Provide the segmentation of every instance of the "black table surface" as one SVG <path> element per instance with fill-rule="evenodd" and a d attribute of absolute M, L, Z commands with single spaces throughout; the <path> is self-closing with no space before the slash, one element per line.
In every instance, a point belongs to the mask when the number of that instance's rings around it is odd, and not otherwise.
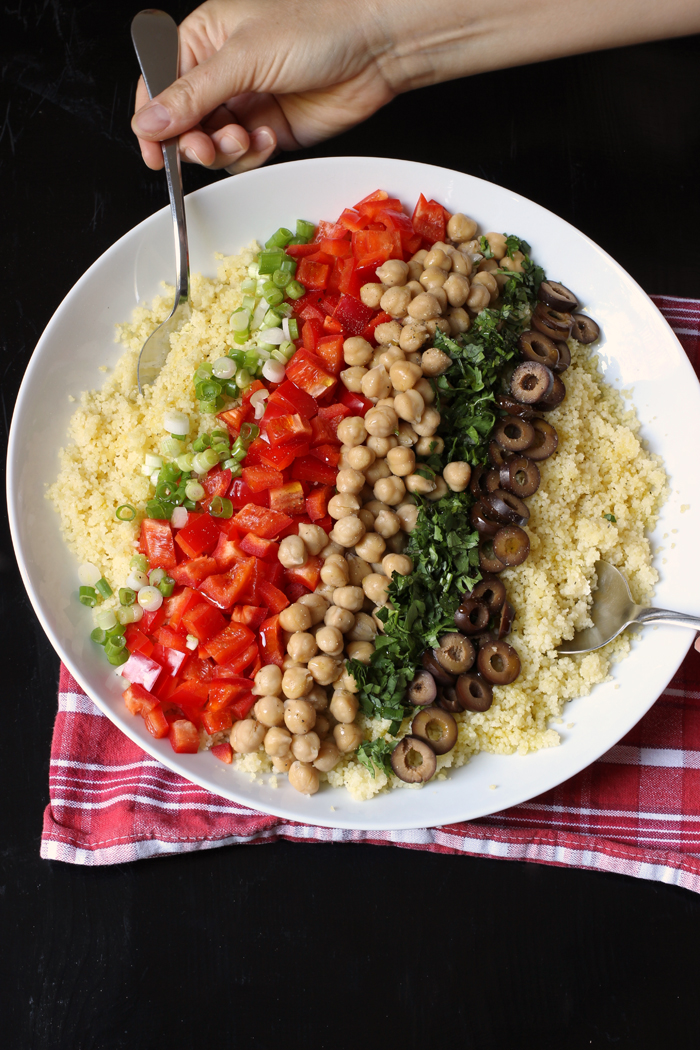
<path fill-rule="evenodd" d="M 99 870 L 39 860 L 41 817 L 48 798 L 49 749 L 56 702 L 58 663 L 22 589 L 5 518 L 0 525 L 3 740 L 0 819 L 0 1033 L 7 1048 L 150 1048 L 214 1045 L 317 1047 L 454 1045 L 467 1048 L 686 1046 L 697 1030 L 697 949 L 700 944 L 700 899 L 685 890 L 616 875 L 369 846 L 302 845 L 234 846 Z M 522 193 L 567 219 L 605 248 L 649 291 L 695 297 L 700 291 L 700 193 L 700 36 L 497 72 L 426 89 L 398 99 L 362 126 L 300 156 L 377 155 L 424 161 L 472 173 Z M 129 127 L 136 71 L 127 28 L 137 6 L 76 1 L 17 0 L 0 14 L 3 97 L 0 104 L 0 172 L 2 180 L 2 437 L 6 438 L 16 392 L 37 339 L 58 304 L 87 267 L 120 236 L 167 201 L 163 176 L 144 169 Z M 187 166 L 186 189 L 195 189 L 221 176 Z M 182 19 L 188 5 L 176 2 L 170 11 Z"/>

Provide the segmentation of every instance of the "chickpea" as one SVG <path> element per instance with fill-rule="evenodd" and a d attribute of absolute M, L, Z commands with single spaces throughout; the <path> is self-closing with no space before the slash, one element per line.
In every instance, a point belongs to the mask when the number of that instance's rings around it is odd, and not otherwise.
<path fill-rule="evenodd" d="M 360 508 L 360 503 L 357 497 L 351 493 L 339 493 L 329 499 L 328 508 L 328 512 L 331 517 L 337 520 L 351 515 L 355 515 Z"/>
<path fill-rule="evenodd" d="M 290 748 L 293 757 L 300 762 L 311 763 L 317 758 L 320 748 L 320 739 L 317 733 L 313 730 L 308 733 L 293 735 Z"/>
<path fill-rule="evenodd" d="M 325 561 L 334 554 L 344 554 L 343 547 L 333 540 L 330 540 L 320 553 L 320 557 Z"/>
<path fill-rule="evenodd" d="M 287 644 L 287 653 L 295 661 L 300 664 L 305 664 L 318 650 L 318 646 L 313 635 L 309 633 L 300 631 L 292 634 Z"/>
<path fill-rule="evenodd" d="M 280 548 L 278 554 L 278 559 L 283 566 L 287 568 L 302 566 L 305 564 L 308 558 L 308 552 L 305 544 L 299 535 L 290 535 L 283 538 L 280 544 Z"/>
<path fill-rule="evenodd" d="M 377 633 L 376 626 L 370 615 L 360 611 L 356 616 L 354 625 L 351 631 L 347 632 L 347 640 L 352 641 L 373 641 Z"/>
<path fill-rule="evenodd" d="M 415 423 L 419 421 L 423 413 L 425 407 L 425 403 L 421 394 L 414 388 L 401 393 L 395 398 L 394 407 L 396 415 L 410 424 L 415 427 Z"/>
<path fill-rule="evenodd" d="M 311 624 L 311 614 L 307 606 L 296 602 L 279 612 L 279 621 L 280 625 L 284 630 L 292 632 L 301 631 L 307 631 Z"/>
<path fill-rule="evenodd" d="M 415 430 L 421 437 L 426 436 L 432 436 L 439 426 L 441 419 L 440 413 L 433 406 L 427 406 L 421 417 L 419 422 L 413 424 Z"/>
<path fill-rule="evenodd" d="M 331 535 L 335 541 L 347 548 L 354 547 L 356 543 L 360 541 L 366 532 L 366 528 L 359 517 L 349 516 L 338 521 L 335 526 Z"/>
<path fill-rule="evenodd" d="M 378 366 L 367 371 L 361 382 L 361 390 L 364 396 L 368 398 L 377 398 L 386 397 L 390 392 L 392 388 L 388 373 L 383 366 Z M 366 417 L 365 415 L 365 426 L 367 426 Z"/>
<path fill-rule="evenodd" d="M 362 445 L 366 437 L 366 430 L 363 418 L 360 416 L 348 416 L 339 423 L 337 430 L 338 438 L 347 448 L 348 454 L 352 447 Z"/>
<path fill-rule="evenodd" d="M 326 654 L 322 654 L 314 657 L 309 662 L 308 669 L 314 680 L 321 685 L 328 685 L 336 679 L 343 665 L 337 659 Z"/>
<path fill-rule="evenodd" d="M 340 753 L 335 743 L 328 741 L 323 741 L 320 747 L 318 756 L 313 765 L 322 772 L 327 772 L 333 769 L 340 759 Z"/>
<path fill-rule="evenodd" d="M 381 298 L 385 290 L 384 285 L 379 283 L 367 283 L 360 288 L 360 298 L 364 305 L 368 306 L 373 309 L 378 309 Z"/>
<path fill-rule="evenodd" d="M 402 477 L 412 473 L 415 467 L 415 455 L 412 450 L 402 446 L 398 446 L 387 453 L 387 461 L 394 475 Z"/>
<path fill-rule="evenodd" d="M 334 587 L 342 587 L 348 584 L 349 578 L 349 569 L 347 561 L 344 557 L 338 555 L 334 555 L 326 560 L 320 572 L 321 578 L 323 582 Z"/>
<path fill-rule="evenodd" d="M 354 626 L 356 618 L 354 614 L 348 610 L 335 606 L 330 606 L 327 611 L 323 622 L 328 626 L 336 629 L 343 633 L 350 631 Z"/>
<path fill-rule="evenodd" d="M 349 452 L 353 449 L 349 446 L 344 445 L 339 448 L 339 458 L 337 466 L 339 470 L 342 469 L 348 469 L 350 465 L 348 461 Z"/>
<path fill-rule="evenodd" d="M 315 794 L 318 790 L 320 782 L 317 770 L 311 765 L 295 760 L 289 767 L 288 775 L 290 784 L 299 792 L 308 795 Z"/>
<path fill-rule="evenodd" d="M 469 240 L 475 236 L 477 229 L 477 223 L 472 219 L 459 212 L 453 215 L 448 221 L 447 226 L 447 235 L 453 241 L 460 242 Z"/>
<path fill-rule="evenodd" d="M 428 500 L 435 502 L 444 497 L 448 491 L 448 486 L 442 477 L 438 475 L 435 479 L 435 487 L 431 493 L 427 494 Z"/>
<path fill-rule="evenodd" d="M 354 613 L 361 611 L 364 598 L 363 589 L 357 586 L 345 586 L 336 589 L 333 594 L 334 605 L 335 604 Z"/>
<path fill-rule="evenodd" d="M 491 274 L 495 277 L 496 273 L 500 270 L 500 263 L 492 258 L 483 258 L 476 269 L 480 272 L 487 272 Z"/>
<path fill-rule="evenodd" d="M 424 265 L 424 261 L 428 253 L 427 249 L 420 249 L 412 256 L 410 261 L 418 262 L 422 266 Z"/>
<path fill-rule="evenodd" d="M 272 766 L 275 773 L 288 773 L 293 761 L 293 757 L 289 751 L 285 756 L 272 756 Z"/>
<path fill-rule="evenodd" d="M 282 725 L 284 713 L 284 706 L 282 701 L 277 696 L 267 695 L 260 698 L 255 704 L 253 709 L 256 720 L 263 725 L 269 727 Z"/>
<path fill-rule="evenodd" d="M 350 567 L 350 576 L 349 583 L 354 586 L 361 586 L 362 579 L 371 572 L 371 568 L 368 562 L 360 556 L 356 555 L 348 555 L 348 563 Z"/>
<path fill-rule="evenodd" d="M 387 437 L 394 433 L 398 425 L 398 417 L 395 409 L 388 406 L 370 408 L 365 415 L 365 424 L 368 434 L 379 437 Z"/>
<path fill-rule="evenodd" d="M 385 540 L 376 533 L 367 533 L 363 539 L 355 548 L 356 554 L 367 563 L 377 561 L 382 555 L 386 546 Z M 362 575 L 366 576 L 367 572 Z"/>
<path fill-rule="evenodd" d="M 454 247 L 451 252 L 452 265 L 452 269 L 454 273 L 460 274 L 468 278 L 471 274 L 473 270 L 473 265 L 470 257 Z"/>
<path fill-rule="evenodd" d="M 388 588 L 390 580 L 386 576 L 378 573 L 372 573 L 363 580 L 363 587 L 364 593 L 368 599 L 376 605 L 383 605 L 387 600 Z"/>
<path fill-rule="evenodd" d="M 256 752 L 262 745 L 266 734 L 266 727 L 254 719 L 248 718 L 235 722 L 230 733 L 230 742 L 234 751 L 244 754 Z"/>
<path fill-rule="evenodd" d="M 430 335 L 434 337 L 438 330 L 448 335 L 450 331 L 450 323 L 446 317 L 440 317 L 439 319 L 426 322 L 426 326 L 428 329 Z"/>
<path fill-rule="evenodd" d="M 466 301 L 470 290 L 470 283 L 468 279 L 462 275 L 456 273 L 450 275 L 443 287 L 448 302 L 454 307 L 462 307 Z"/>
<path fill-rule="evenodd" d="M 374 336 L 377 343 L 382 346 L 385 346 L 399 343 L 402 328 L 398 320 L 394 320 L 389 322 L 385 322 L 376 326 L 374 330 Z"/>
<path fill-rule="evenodd" d="M 412 299 L 426 290 L 417 278 L 409 282 L 405 287 L 410 291 Z M 407 319 L 405 319 L 403 323 L 407 323 Z M 421 276 L 419 272 L 418 278 Z"/>
<path fill-rule="evenodd" d="M 437 348 L 431 348 L 424 352 L 421 359 L 421 366 L 424 375 L 430 377 L 442 374 L 451 366 L 452 362 L 450 356 Z"/>
<path fill-rule="evenodd" d="M 442 287 L 445 283 L 447 279 L 447 274 L 444 269 L 432 265 L 431 267 L 424 269 L 419 278 L 419 282 L 421 286 L 422 290 L 433 293 L 434 289 Z"/>
<path fill-rule="evenodd" d="M 405 287 L 390 287 L 382 296 L 380 302 L 380 308 L 394 318 L 401 318 L 406 316 L 408 307 L 411 300 L 411 291 Z"/>
<path fill-rule="evenodd" d="M 279 696 L 281 692 L 282 672 L 278 666 L 272 664 L 264 666 L 255 676 L 253 692 L 258 695 L 265 696 Z"/>
<path fill-rule="evenodd" d="M 340 372 L 340 378 L 347 390 L 357 393 L 363 390 L 362 384 L 368 372 L 367 368 L 360 366 L 352 366 Z"/>
<path fill-rule="evenodd" d="M 325 736 L 327 736 L 331 729 L 331 723 L 329 718 L 325 714 L 317 715 L 317 719 L 315 727 L 315 731 L 318 735 L 322 742 Z"/>
<path fill-rule="evenodd" d="M 444 449 L 444 439 L 437 436 L 428 436 L 419 438 L 415 447 L 418 455 L 424 456 L 428 456 L 432 454 L 441 454 Z"/>
<path fill-rule="evenodd" d="M 309 731 L 314 728 L 316 717 L 316 711 L 313 705 L 304 699 L 296 698 L 292 698 L 285 704 L 284 721 L 287 728 L 292 734 L 301 734 Z"/>
<path fill-rule="evenodd" d="M 335 588 L 331 585 L 320 582 L 316 588 L 315 593 L 320 594 L 331 604 L 333 601 L 333 596 Z"/>
<path fill-rule="evenodd" d="M 367 445 L 375 454 L 378 459 L 382 459 L 386 457 L 389 451 L 398 444 L 398 440 L 393 434 L 388 437 L 383 437 L 373 436 L 368 438 Z"/>
<path fill-rule="evenodd" d="M 391 473 L 390 469 L 385 459 L 377 459 L 365 472 L 365 476 L 369 485 L 374 486 L 379 479 L 390 477 Z"/>
<path fill-rule="evenodd" d="M 398 443 L 404 447 L 409 448 L 416 444 L 419 439 L 417 435 L 410 424 L 405 421 L 401 421 L 399 424 L 398 433 Z"/>
<path fill-rule="evenodd" d="M 319 732 L 318 725 L 318 713 L 326 710 L 328 706 L 328 698 L 326 688 L 315 682 L 310 692 L 306 695 L 304 699 L 313 706 L 317 713 L 317 720 L 314 728 Z"/>
<path fill-rule="evenodd" d="M 499 286 L 493 274 L 486 271 L 476 273 L 472 281 L 472 288 L 476 285 L 483 285 L 488 289 L 491 301 L 498 297 L 499 290 Z M 463 305 L 460 303 L 455 303 L 452 305 Z M 468 302 L 469 299 L 464 300 Z"/>
<path fill-rule="evenodd" d="M 450 325 L 450 333 L 453 337 L 469 330 L 471 324 L 471 320 L 467 312 L 461 307 L 455 307 L 447 310 L 447 319 Z"/>
<path fill-rule="evenodd" d="M 335 691 L 331 699 L 329 709 L 332 716 L 340 723 L 353 723 L 359 709 L 359 704 L 353 693 L 341 689 Z"/>
<path fill-rule="evenodd" d="M 396 508 L 396 512 L 401 522 L 401 527 L 404 532 L 412 532 L 415 528 L 418 516 L 418 507 L 414 504 L 405 503 L 400 505 Z"/>
<path fill-rule="evenodd" d="M 269 757 L 281 757 L 287 754 L 292 740 L 292 735 L 289 730 L 279 725 L 277 725 L 267 730 L 264 739 L 264 748 Z"/>
<path fill-rule="evenodd" d="M 485 309 L 490 304 L 490 293 L 488 288 L 484 284 L 472 284 L 472 287 L 467 302 L 467 306 L 475 313 L 479 313 Z"/>
<path fill-rule="evenodd" d="M 435 241 L 432 247 L 432 251 L 433 250 L 439 249 L 448 254 L 450 254 L 453 245 L 443 241 Z"/>
<path fill-rule="evenodd" d="M 511 257 L 506 255 L 501 262 L 502 269 L 514 272 L 523 272 L 523 268 L 522 263 L 525 257 L 521 251 L 515 251 Z"/>
<path fill-rule="evenodd" d="M 368 664 L 375 649 L 374 643 L 367 641 L 352 641 L 347 644 L 346 651 L 348 658 L 357 660 L 361 663 Z"/>
<path fill-rule="evenodd" d="M 341 752 L 348 752 L 356 750 L 362 742 L 362 732 L 359 726 L 353 723 L 348 724 L 344 723 L 340 723 L 334 727 L 333 733 L 336 745 Z"/>
<path fill-rule="evenodd" d="M 360 336 L 353 336 L 344 340 L 343 349 L 344 361 L 349 366 L 363 366 L 367 364 L 371 358 L 373 353 L 373 348 L 369 342 Z"/>
<path fill-rule="evenodd" d="M 505 235 L 495 232 L 490 232 L 485 234 L 485 238 L 488 243 L 494 258 L 500 261 L 507 255 L 507 245 Z"/>
<path fill-rule="evenodd" d="M 413 564 L 412 560 L 409 556 L 399 553 L 386 554 L 382 561 L 382 566 L 387 576 L 391 578 L 394 573 L 404 576 L 413 572 Z"/>
<path fill-rule="evenodd" d="M 335 657 L 340 655 L 343 650 L 343 635 L 338 628 L 331 626 L 324 626 L 317 631 L 316 640 L 318 647 L 327 655 Z"/>
<path fill-rule="evenodd" d="M 405 284 L 409 272 L 407 264 L 400 260 L 390 259 L 375 270 L 376 274 L 384 284 L 390 287 Z"/>
<path fill-rule="evenodd" d="M 346 458 L 349 468 L 358 471 L 364 472 L 374 461 L 376 454 L 362 445 L 358 445 L 349 449 L 346 455 Z M 300 527 L 300 535 L 301 533 L 301 525 Z"/>
<path fill-rule="evenodd" d="M 311 689 L 313 684 L 313 680 L 311 675 L 307 668 L 302 666 L 293 666 L 284 671 L 282 682 L 282 692 L 287 699 L 296 700 L 306 695 Z"/>
<path fill-rule="evenodd" d="M 381 479 L 376 483 L 373 490 L 375 497 L 383 501 L 391 507 L 395 506 L 402 502 L 405 496 L 406 488 L 402 478 L 392 474 L 388 478 Z"/>
<path fill-rule="evenodd" d="M 414 352 L 419 350 L 428 338 L 428 332 L 426 326 L 418 321 L 413 323 L 408 323 L 403 327 L 399 342 L 400 348 L 407 352 Z"/>
<path fill-rule="evenodd" d="M 390 553 L 400 554 L 404 551 L 409 541 L 408 536 L 403 532 L 399 532 L 387 540 L 387 548 Z"/>
<path fill-rule="evenodd" d="M 407 285 L 418 280 L 423 269 L 422 263 L 412 259 L 408 263 L 409 271 L 408 276 L 410 279 L 407 283 Z"/>
<path fill-rule="evenodd" d="M 358 692 L 359 688 L 355 679 L 346 669 L 333 684 L 334 689 L 343 689 L 354 694 Z"/>
<path fill-rule="evenodd" d="M 344 468 L 338 472 L 336 479 L 336 487 L 338 492 L 356 495 L 361 491 L 365 481 L 363 474 L 351 468 Z"/>
<path fill-rule="evenodd" d="M 400 529 L 401 525 L 398 515 L 393 510 L 386 510 L 377 515 L 374 522 L 374 531 L 379 535 L 386 540 L 397 533 Z"/>
<path fill-rule="evenodd" d="M 358 517 L 365 527 L 366 531 L 372 531 L 374 526 L 374 515 L 364 507 L 358 512 Z M 364 496 L 364 489 L 363 494 Z"/>
<path fill-rule="evenodd" d="M 327 535 L 322 527 L 312 524 L 301 524 L 299 527 L 299 537 L 304 543 L 309 554 L 313 556 L 317 555 L 327 543 Z"/>
<path fill-rule="evenodd" d="M 436 318 L 440 316 L 440 306 L 435 296 L 430 293 L 424 292 L 414 298 L 409 305 L 408 309 L 408 313 L 415 321 L 425 321 Z"/>
<path fill-rule="evenodd" d="M 414 389 L 420 394 L 423 399 L 425 405 L 432 404 L 435 399 L 435 392 L 429 380 L 422 376 L 415 385 Z"/>
<path fill-rule="evenodd" d="M 422 495 L 426 495 L 435 489 L 435 481 L 431 478 L 426 478 L 418 474 L 410 474 L 406 479 L 405 484 L 408 491 L 412 493 L 416 493 Z"/>
<path fill-rule="evenodd" d="M 369 509 L 375 517 L 383 511 L 390 509 L 388 505 L 377 499 L 373 497 L 365 504 L 365 509 Z"/>
<path fill-rule="evenodd" d="M 468 463 L 461 461 L 453 461 L 446 466 L 443 471 L 443 476 L 445 481 L 451 490 L 455 492 L 463 492 L 468 486 L 471 478 L 472 468 Z"/>
<path fill-rule="evenodd" d="M 446 272 L 451 269 L 451 260 L 448 254 L 440 247 L 434 246 L 428 253 L 423 261 L 423 265 L 425 269 L 433 267 L 439 268 Z"/>
<path fill-rule="evenodd" d="M 419 365 L 404 361 L 396 361 L 390 368 L 389 372 L 391 381 L 395 390 L 402 392 L 413 388 L 422 376 L 422 371 Z"/>

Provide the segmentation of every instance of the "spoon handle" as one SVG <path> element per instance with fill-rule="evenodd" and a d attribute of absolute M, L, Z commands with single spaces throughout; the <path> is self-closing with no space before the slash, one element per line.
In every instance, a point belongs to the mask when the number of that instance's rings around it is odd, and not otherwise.
<path fill-rule="evenodd" d="M 643 624 L 665 624 L 689 627 L 700 631 L 700 617 L 678 612 L 661 609 L 651 608 L 638 608 L 633 622 L 637 622 Z"/>
<path fill-rule="evenodd" d="M 177 79 L 179 68 L 179 37 L 176 23 L 167 13 L 157 10 L 143 10 L 135 16 L 131 25 L 132 40 L 150 99 L 156 96 Z M 187 302 L 189 295 L 189 262 L 184 200 L 179 153 L 176 138 L 161 143 L 174 228 L 176 267 L 176 292 L 173 310 L 181 303 Z"/>

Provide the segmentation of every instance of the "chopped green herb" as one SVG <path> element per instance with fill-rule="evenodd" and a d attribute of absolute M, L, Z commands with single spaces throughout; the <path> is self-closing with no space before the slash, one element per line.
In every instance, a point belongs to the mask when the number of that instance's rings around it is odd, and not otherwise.
<path fill-rule="evenodd" d="M 602 515 L 605 519 L 612 523 L 616 523 L 617 520 L 615 516 L 611 513 L 606 513 Z"/>
<path fill-rule="evenodd" d="M 357 752 L 357 757 L 360 763 L 368 769 L 374 779 L 375 776 L 375 767 L 389 775 L 391 772 L 391 766 L 390 757 L 394 746 L 383 739 L 378 739 L 370 742 L 366 742 L 360 746 Z"/>

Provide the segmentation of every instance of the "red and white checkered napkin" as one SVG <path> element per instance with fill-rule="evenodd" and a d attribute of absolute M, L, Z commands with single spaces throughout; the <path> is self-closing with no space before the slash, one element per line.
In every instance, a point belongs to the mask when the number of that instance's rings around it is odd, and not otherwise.
<path fill-rule="evenodd" d="M 676 884 L 700 893 L 700 653 L 691 650 L 674 679 L 650 711 L 625 738 L 598 761 L 557 788 L 529 802 L 482 819 L 435 828 L 393 832 L 348 831 L 296 824 L 239 806 L 186 781 L 144 753 L 102 714 L 62 666 L 57 717 L 52 744 L 49 805 L 45 812 L 41 851 L 42 857 L 87 865 L 121 863 L 151 856 L 209 848 L 230 843 L 264 843 L 280 838 L 308 842 L 363 842 L 610 871 Z M 697 370 L 700 362 L 700 301 L 656 297 L 656 302 L 673 327 Z"/>

